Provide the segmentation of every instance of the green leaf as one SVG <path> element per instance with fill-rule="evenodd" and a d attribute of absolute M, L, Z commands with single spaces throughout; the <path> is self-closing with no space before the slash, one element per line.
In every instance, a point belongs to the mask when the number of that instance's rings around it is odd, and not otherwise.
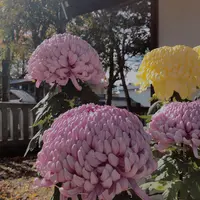
<path fill-rule="evenodd" d="M 41 131 L 40 129 L 30 141 L 27 148 L 25 153 L 24 156 L 25 157 L 28 153 L 29 151 L 33 151 L 36 147 L 38 143 L 39 138 L 41 133 Z"/>
<path fill-rule="evenodd" d="M 141 185 L 141 187 L 143 190 L 147 190 L 148 189 L 150 191 L 154 191 L 154 190 L 163 192 L 165 190 L 166 184 L 159 182 L 147 182 L 149 183 L 145 183 Z"/>
<path fill-rule="evenodd" d="M 56 85 L 52 86 L 54 87 L 51 87 L 49 91 L 43 99 L 31 110 L 36 110 L 42 106 L 53 96 L 59 92 L 56 90 Z"/>
<path fill-rule="evenodd" d="M 156 113 L 163 105 L 163 102 L 162 101 L 158 101 L 154 103 L 149 109 L 147 115 L 152 115 Z"/>
<path fill-rule="evenodd" d="M 159 191 L 163 192 L 168 188 L 169 182 L 170 184 L 173 180 L 177 180 L 179 177 L 177 170 L 176 160 L 175 160 L 170 157 L 172 155 L 164 155 L 158 162 L 158 167 L 156 171 L 152 174 L 151 182 L 145 183 L 142 187 L 151 191 L 152 192 Z"/>
<path fill-rule="evenodd" d="M 52 115 L 50 114 L 46 116 L 45 114 L 47 113 L 40 113 L 41 117 L 40 115 L 40 120 L 38 119 L 36 120 L 32 126 L 32 127 L 36 127 L 40 125 L 43 125 L 52 118 Z"/>
<path fill-rule="evenodd" d="M 197 171 L 191 172 L 190 172 L 186 178 L 185 177 L 184 184 L 185 184 L 187 188 L 186 187 L 186 191 L 188 191 L 188 192 L 193 199 L 199 199 L 200 191 L 200 170 Z"/>
<path fill-rule="evenodd" d="M 58 187 L 61 187 L 61 184 L 57 184 L 57 186 L 54 187 L 54 193 L 51 199 L 51 200 L 60 200 L 60 192 Z M 57 186 L 59 186 L 57 187 Z"/>
<path fill-rule="evenodd" d="M 182 183 L 180 189 L 179 195 L 181 200 L 193 200 L 197 198 L 194 198 L 194 199 L 190 196 L 189 191 L 189 187 L 187 186 L 190 186 L 184 183 Z"/>
<path fill-rule="evenodd" d="M 171 176 L 169 175 L 167 171 L 164 171 L 158 175 L 155 179 L 155 181 L 170 181 L 171 180 Z"/>
<path fill-rule="evenodd" d="M 167 174 L 171 176 L 173 175 L 173 176 L 177 174 L 177 169 L 176 160 L 173 159 L 169 156 L 171 155 L 166 155 L 162 157 L 158 162 L 158 167 L 156 172 L 155 173 L 158 177 L 159 175 L 161 179 L 163 175 L 164 178 L 165 176 L 167 171 Z"/>
<path fill-rule="evenodd" d="M 151 121 L 152 115 L 139 115 L 139 118 L 143 119 L 143 121 L 144 119 L 146 123 L 149 123 Z"/>
<path fill-rule="evenodd" d="M 167 186 L 166 187 L 165 191 L 163 192 L 163 196 L 164 200 L 178 200 L 178 194 L 180 190 L 182 182 L 178 180 L 174 182 L 169 182 Z"/>
<path fill-rule="evenodd" d="M 47 104 L 37 110 L 36 115 L 35 121 L 33 125 L 34 127 L 41 124 L 44 124 L 49 117 L 51 109 L 51 107 Z"/>
<path fill-rule="evenodd" d="M 192 198 L 195 199 L 199 199 L 200 195 L 200 183 L 195 181 L 192 185 L 189 185 L 192 187 L 189 187 L 189 190 Z M 199 177 L 200 175 L 200 174 L 198 175 Z"/>

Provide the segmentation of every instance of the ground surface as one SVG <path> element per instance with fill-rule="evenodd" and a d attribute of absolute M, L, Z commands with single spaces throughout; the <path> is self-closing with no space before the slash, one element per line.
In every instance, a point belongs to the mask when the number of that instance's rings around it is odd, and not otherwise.
<path fill-rule="evenodd" d="M 35 172 L 34 167 L 35 157 L 31 157 L 25 158 L 18 157 L 10 159 L 12 158 L 7 159 L 7 158 L 0 159 L 0 200 L 47 200 L 51 199 L 52 192 L 53 190 L 52 188 L 46 189 L 47 188 L 38 189 L 34 189 L 33 186 L 33 181 L 36 176 L 37 178 L 36 170 Z"/>
<path fill-rule="evenodd" d="M 23 157 L 18 157 L 14 158 L 6 158 L 0 159 L 0 200 L 50 200 L 53 192 L 53 188 L 45 188 L 35 189 L 33 186 L 33 181 L 36 176 L 37 178 L 37 174 L 34 169 L 35 157 L 21 158 Z M 159 196 L 155 197 L 151 197 L 152 200 L 159 200 L 163 199 Z"/>

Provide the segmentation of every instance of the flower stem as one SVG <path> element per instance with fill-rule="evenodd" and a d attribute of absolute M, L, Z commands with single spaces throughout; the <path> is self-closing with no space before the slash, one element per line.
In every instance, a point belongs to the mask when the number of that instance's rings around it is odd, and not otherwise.
<path fill-rule="evenodd" d="M 185 159 L 184 160 L 185 157 L 184 146 L 182 143 L 180 153 L 180 157 L 183 158 L 183 162 Z M 179 175 L 179 179 L 182 183 L 183 179 L 183 171 L 181 168 L 181 173 Z M 176 199 L 181 200 L 181 193 L 179 189 L 178 194 L 177 198 L 178 196 L 178 198 Z"/>
<path fill-rule="evenodd" d="M 181 171 L 181 174 L 179 176 L 179 180 L 182 181 L 183 181 L 183 173 Z M 178 198 L 176 199 L 181 200 L 181 194 L 179 189 L 178 194 Z"/>
<path fill-rule="evenodd" d="M 129 191 L 131 192 L 131 196 L 127 193 L 129 192 L 124 191 L 126 192 L 123 192 L 120 194 L 116 196 L 115 196 L 113 200 L 123 200 L 121 199 L 126 200 L 142 200 L 139 196 L 138 198 L 138 194 L 137 196 L 133 190 Z"/>
<path fill-rule="evenodd" d="M 60 200 L 60 194 L 59 187 L 63 186 L 61 185 L 63 184 L 59 183 L 54 187 L 54 193 L 51 199 L 52 200 Z"/>

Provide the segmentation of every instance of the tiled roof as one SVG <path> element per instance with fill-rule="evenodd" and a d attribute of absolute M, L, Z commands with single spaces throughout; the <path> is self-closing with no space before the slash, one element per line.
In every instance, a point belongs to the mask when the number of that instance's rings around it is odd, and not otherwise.
<path fill-rule="evenodd" d="M 29 81 L 25 79 L 16 79 L 14 80 L 10 80 L 10 83 L 11 85 L 16 84 L 27 83 L 31 82 L 30 83 L 33 81 Z"/>

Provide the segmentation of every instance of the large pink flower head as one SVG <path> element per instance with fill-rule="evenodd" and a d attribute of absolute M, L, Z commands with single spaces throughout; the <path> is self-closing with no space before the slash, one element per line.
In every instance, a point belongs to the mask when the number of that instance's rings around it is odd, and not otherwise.
<path fill-rule="evenodd" d="M 157 142 L 157 148 L 162 151 L 166 149 L 171 145 L 176 144 L 180 145 L 182 144 L 191 146 L 193 150 L 195 157 L 199 158 L 197 149 L 200 145 L 200 101 L 196 101 L 192 102 L 175 102 L 168 104 L 163 107 L 152 117 L 152 121 L 149 125 L 149 129 L 148 132 L 152 135 L 153 139 Z"/>
<path fill-rule="evenodd" d="M 77 194 L 81 194 L 83 200 L 93 200 L 98 197 L 101 200 L 112 200 L 118 194 L 132 187 L 135 192 L 145 200 L 149 199 L 147 195 L 137 187 L 136 180 L 137 180 L 149 175 L 156 169 L 156 163 L 153 159 L 149 143 L 149 135 L 145 133 L 142 124 L 137 117 L 128 111 L 108 106 L 100 106 L 92 104 L 88 104 L 71 110 L 65 113 L 55 120 L 51 128 L 45 132 L 43 137 L 44 141 L 43 147 L 41 151 L 38 155 L 36 166 L 43 179 L 36 179 L 37 186 L 50 186 L 58 183 L 62 183 L 60 190 L 63 199 L 71 198 L 76 199 Z"/>
<path fill-rule="evenodd" d="M 42 81 L 46 81 L 46 83 L 53 84 L 55 83 L 61 86 L 65 86 L 70 79 L 74 85 L 78 90 L 82 90 L 78 82 L 80 81 L 84 82 L 88 82 L 95 85 L 99 84 L 105 75 L 103 71 L 101 63 L 97 52 L 85 41 L 78 37 L 68 34 L 56 34 L 52 38 L 44 40 L 44 42 L 40 45 L 37 48 L 32 55 L 28 63 L 28 73 L 27 78 L 33 80 L 37 80 L 36 85 L 38 88 Z"/>

